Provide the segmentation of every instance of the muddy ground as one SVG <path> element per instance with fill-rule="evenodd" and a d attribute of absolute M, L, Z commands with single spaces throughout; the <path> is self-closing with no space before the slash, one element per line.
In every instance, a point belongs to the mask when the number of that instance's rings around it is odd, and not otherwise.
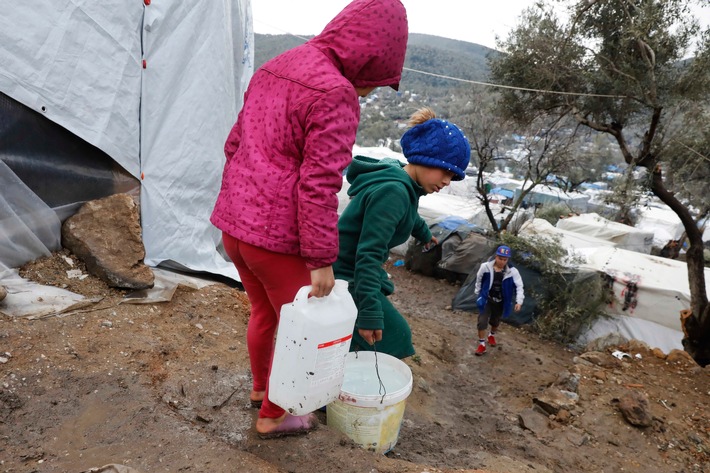
<path fill-rule="evenodd" d="M 125 293 L 111 289 L 95 278 L 68 279 L 66 271 L 71 269 L 60 254 L 22 267 L 21 276 L 44 284 L 59 286 L 90 297 L 103 296 L 97 305 L 82 312 L 36 320 L 0 318 L 0 391 L 0 472 L 82 472 L 109 464 L 125 465 L 141 472 L 265 472 L 440 473 L 483 470 L 487 472 L 710 472 L 710 371 L 683 360 L 670 362 L 639 348 L 630 353 L 641 357 L 606 367 L 575 363 L 576 351 L 541 339 L 529 329 L 503 325 L 498 346 L 483 357 L 474 357 L 475 317 L 447 309 L 458 286 L 409 272 L 402 267 L 388 267 L 397 288 L 391 299 L 410 322 L 418 355 L 407 360 L 415 379 L 396 448 L 385 456 L 362 450 L 326 424 L 307 436 L 264 441 L 256 436 L 252 426 L 257 412 L 249 406 L 250 376 L 245 337 L 249 306 L 244 293 L 221 282 L 198 290 L 179 287 L 171 302 L 146 305 L 119 304 Z M 519 416 L 564 370 L 581 374 L 578 404 L 567 415 L 547 418 L 532 431 L 521 426 Z M 654 425 L 644 429 L 629 425 L 617 410 L 616 400 L 630 389 L 648 394 Z"/>

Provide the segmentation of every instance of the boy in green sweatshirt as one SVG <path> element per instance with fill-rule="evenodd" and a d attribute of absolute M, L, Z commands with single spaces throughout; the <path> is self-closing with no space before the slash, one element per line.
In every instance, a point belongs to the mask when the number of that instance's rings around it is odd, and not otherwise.
<path fill-rule="evenodd" d="M 348 192 L 351 200 L 339 219 L 339 256 L 333 267 L 336 278 L 347 280 L 358 310 L 358 314 L 351 350 L 377 350 L 401 359 L 415 354 L 408 323 L 386 298 L 394 292 L 394 286 L 383 267 L 392 248 L 406 242 L 410 235 L 419 241 L 437 243 L 423 219 L 418 214 L 418 197 L 438 191 L 449 185 L 452 180 L 462 180 L 470 160 L 470 146 L 466 137 L 456 125 L 437 118 L 431 109 L 424 108 L 417 111 L 410 119 L 411 128 L 402 136 L 401 145 L 408 164 L 389 158 L 378 160 L 357 155 L 349 166 L 346 177 L 350 185 Z"/>

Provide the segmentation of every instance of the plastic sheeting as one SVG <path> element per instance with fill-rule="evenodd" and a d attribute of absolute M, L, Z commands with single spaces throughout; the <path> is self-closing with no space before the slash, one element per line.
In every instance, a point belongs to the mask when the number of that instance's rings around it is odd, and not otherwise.
<path fill-rule="evenodd" d="M 557 222 L 556 227 L 561 229 L 599 238 L 612 243 L 616 247 L 647 254 L 650 254 L 653 243 L 654 235 L 652 232 L 642 230 L 626 225 L 605 219 L 594 213 L 590 213 L 561 219 Z"/>
<path fill-rule="evenodd" d="M 0 313 L 8 317 L 19 318 L 36 319 L 59 316 L 68 316 L 80 312 L 110 308 L 111 306 L 98 308 L 97 304 L 104 298 L 86 298 L 81 295 L 56 287 L 38 284 L 20 277 L 16 269 L 0 270 L 0 280 L 7 290 L 8 294 L 0 306 Z M 213 284 L 214 281 L 158 268 L 152 268 L 155 278 L 155 284 L 153 288 L 139 291 L 135 291 L 127 295 L 118 303 L 145 304 L 150 304 L 170 301 L 179 285 L 195 289 L 200 289 Z"/>
<path fill-rule="evenodd" d="M 613 296 L 613 301 L 604 311 L 614 319 L 615 323 L 597 324 L 594 328 L 596 336 L 604 335 L 610 331 L 618 331 L 629 338 L 637 339 L 662 349 L 678 348 L 678 335 L 681 331 L 679 311 L 690 308 L 690 293 L 686 263 L 613 247 L 611 243 L 597 238 L 556 228 L 547 222 L 536 219 L 522 229 L 521 234 L 556 235 L 561 239 L 561 245 L 568 249 L 569 254 L 584 258 L 585 262 L 580 267 L 580 271 L 594 271 L 604 278 L 606 290 Z M 673 335 L 666 344 L 661 342 L 666 335 Z M 705 269 L 705 278 L 710 281 L 710 269 Z M 707 292 L 710 298 L 710 285 Z"/>
<path fill-rule="evenodd" d="M 590 197 L 584 194 L 573 192 L 566 192 L 558 188 L 538 185 L 525 197 L 524 202 L 531 204 L 535 204 L 550 205 L 559 204 L 568 206 L 571 210 L 584 213 L 587 212 L 588 204 Z M 521 194 L 522 190 L 520 187 L 514 190 L 516 199 Z"/>
<path fill-rule="evenodd" d="M 659 207 L 647 207 L 640 210 L 638 216 L 636 224 L 636 228 L 646 231 L 652 232 L 654 236 L 653 245 L 659 248 L 663 247 L 671 240 L 676 240 L 680 238 L 685 230 L 680 218 L 669 207 L 665 206 L 663 208 Z"/>
<path fill-rule="evenodd" d="M 599 271 L 606 276 L 608 290 L 614 292 L 615 302 L 605 310 L 611 315 L 622 315 L 646 320 L 676 331 L 681 331 L 680 311 L 690 308 L 690 294 L 688 278 L 688 271 L 686 263 L 664 258 L 652 256 L 615 248 L 601 248 L 587 256 L 585 267 Z M 710 268 L 705 268 L 705 279 L 710 281 Z M 708 295 L 710 298 L 710 286 L 708 286 Z"/>
<path fill-rule="evenodd" d="M 674 349 L 683 350 L 682 342 L 683 334 L 681 330 L 674 330 L 665 326 L 639 318 L 620 315 L 597 319 L 590 329 L 581 336 L 578 341 L 583 345 L 595 339 L 603 337 L 608 334 L 617 332 L 628 339 L 642 340 L 651 347 L 661 349 L 664 353 L 668 353 Z"/>
<path fill-rule="evenodd" d="M 8 294 L 2 302 L 0 313 L 8 317 L 34 319 L 56 316 L 88 307 L 100 301 L 102 298 L 88 299 L 81 295 L 57 287 L 41 285 L 20 277 L 16 269 L 7 269 L 0 272 L 0 279 Z"/>
<path fill-rule="evenodd" d="M 141 181 L 141 214 L 147 265 L 165 264 L 239 278 L 232 265 L 217 251 L 222 236 L 207 220 L 219 189 L 224 159 L 222 146 L 241 106 L 242 96 L 253 69 L 253 36 L 249 0 L 199 0 L 192 2 L 165 0 L 150 2 L 58 2 L 47 0 L 18 1 L 0 15 L 0 91 L 107 153 L 129 173 Z"/>
<path fill-rule="evenodd" d="M 104 152 L 42 115 L 0 92 L 0 157 L 17 176 L 51 208 L 56 209 L 121 192 L 133 193 L 137 197 L 140 184 L 138 180 L 125 171 L 117 162 Z"/>
<path fill-rule="evenodd" d="M 0 253 L 0 281 L 4 271 L 21 265 L 40 256 L 49 256 L 51 252 L 61 248 L 60 237 L 60 221 L 55 212 L 50 208 L 31 190 L 22 182 L 4 162 L 0 161 L 0 188 L 2 192 L 0 199 Z"/>

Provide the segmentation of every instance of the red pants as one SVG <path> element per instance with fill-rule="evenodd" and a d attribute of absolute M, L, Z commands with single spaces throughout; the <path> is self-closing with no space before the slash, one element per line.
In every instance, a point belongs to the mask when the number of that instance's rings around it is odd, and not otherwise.
<path fill-rule="evenodd" d="M 268 382 L 274 350 L 275 335 L 278 324 L 281 306 L 292 301 L 300 288 L 311 283 L 310 272 L 306 267 L 305 262 L 300 256 L 276 253 L 242 242 L 223 232 L 223 242 L 226 251 L 238 270 L 241 280 L 251 304 L 251 311 L 247 331 L 247 343 L 253 379 L 253 390 L 258 391 L 267 391 L 259 414 L 260 418 L 277 418 L 284 414 L 284 410 L 268 400 Z"/>

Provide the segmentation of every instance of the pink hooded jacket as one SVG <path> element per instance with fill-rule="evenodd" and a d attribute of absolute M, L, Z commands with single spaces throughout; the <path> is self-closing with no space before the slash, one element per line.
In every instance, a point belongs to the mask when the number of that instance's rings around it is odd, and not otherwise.
<path fill-rule="evenodd" d="M 210 220 L 217 228 L 242 241 L 274 252 L 301 255 L 310 269 L 328 266 L 336 260 L 338 252 L 337 217 L 337 193 L 342 185 L 342 172 L 351 160 L 359 119 L 359 102 L 355 87 L 398 86 L 405 57 L 408 29 L 405 9 L 400 0 L 355 0 L 328 24 L 321 34 L 304 44 L 274 58 L 256 71 L 245 94 L 243 108 L 225 144 L 226 161 L 221 189 Z"/>

